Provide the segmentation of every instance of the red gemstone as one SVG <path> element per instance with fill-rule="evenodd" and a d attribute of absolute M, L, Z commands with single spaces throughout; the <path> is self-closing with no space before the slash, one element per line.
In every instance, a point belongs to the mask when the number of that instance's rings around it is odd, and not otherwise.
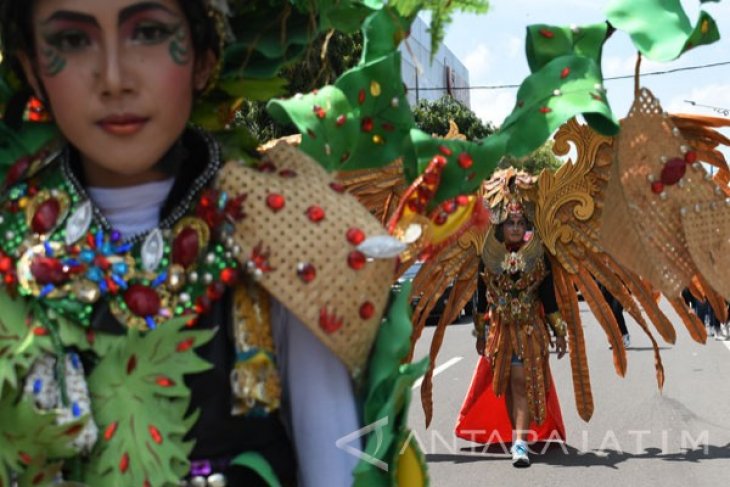
<path fill-rule="evenodd" d="M 225 286 L 220 282 L 214 282 L 208 286 L 206 293 L 207 297 L 212 301 L 216 301 L 222 298 L 225 291 Z"/>
<path fill-rule="evenodd" d="M 420 213 L 424 210 L 424 206 L 419 200 L 415 199 L 411 199 L 407 202 L 407 206 L 412 212 L 416 213 Z"/>
<path fill-rule="evenodd" d="M 371 318 L 375 312 L 375 308 L 373 304 L 369 301 L 364 303 L 360 306 L 359 312 L 360 316 L 363 320 L 367 320 Z"/>
<path fill-rule="evenodd" d="M 540 35 L 548 39 L 552 39 L 553 38 L 555 34 L 551 31 L 545 28 L 543 28 L 539 30 Z"/>
<path fill-rule="evenodd" d="M 17 282 L 17 277 L 14 272 L 13 272 L 6 274 L 3 279 L 4 283 L 8 286 L 14 286 Z"/>
<path fill-rule="evenodd" d="M 335 332 L 341 328 L 343 324 L 343 320 L 339 318 L 333 313 L 332 314 L 328 313 L 326 307 L 321 307 L 320 314 L 319 325 L 326 333 L 330 334 Z"/>
<path fill-rule="evenodd" d="M 151 437 L 153 441 L 157 444 L 162 444 L 163 440 L 162 434 L 160 432 L 155 426 L 151 425 L 149 425 L 148 429 Z"/>
<path fill-rule="evenodd" d="M 651 189 L 653 193 L 658 194 L 662 193 L 664 190 L 664 184 L 659 181 L 655 181 L 651 183 Z"/>
<path fill-rule="evenodd" d="M 263 173 L 272 173 L 276 172 L 277 169 L 275 165 L 269 160 L 265 160 L 260 163 L 257 167 L 258 171 L 262 172 Z"/>
<path fill-rule="evenodd" d="M 161 303 L 160 297 L 152 288 L 138 284 L 134 284 L 128 288 L 124 295 L 124 300 L 128 307 L 135 315 L 143 317 L 152 316 L 156 315 L 160 309 Z"/>
<path fill-rule="evenodd" d="M 441 155 L 436 155 L 432 160 L 433 163 L 439 168 L 443 168 L 447 163 L 448 162 L 446 158 Z"/>
<path fill-rule="evenodd" d="M 136 368 L 137 364 L 137 360 L 136 355 L 132 355 L 128 360 L 127 364 L 126 371 L 128 375 L 132 374 L 133 372 Z"/>
<path fill-rule="evenodd" d="M 111 265 L 108 260 L 104 256 L 98 255 L 94 258 L 94 265 L 100 268 L 104 271 L 108 270 Z"/>
<path fill-rule="evenodd" d="M 361 128 L 363 132 L 369 132 L 373 131 L 374 123 L 372 119 L 373 118 L 367 117 L 363 119 L 361 124 Z"/>
<path fill-rule="evenodd" d="M 272 193 L 267 197 L 266 202 L 267 205 L 272 211 L 277 212 L 284 208 L 285 204 L 285 199 L 283 195 Z"/>
<path fill-rule="evenodd" d="M 473 164 L 473 159 L 471 155 L 467 153 L 461 153 L 458 158 L 458 165 L 464 169 L 469 169 Z"/>
<path fill-rule="evenodd" d="M 225 285 L 230 286 L 237 284 L 239 277 L 239 273 L 238 269 L 230 268 L 225 268 L 221 273 L 221 280 Z"/>
<path fill-rule="evenodd" d="M 349 242 L 353 245 L 360 245 L 365 239 L 365 233 L 361 229 L 353 227 L 347 230 L 346 237 Z"/>
<path fill-rule="evenodd" d="M 460 195 L 455 198 L 455 202 L 460 206 L 465 206 L 469 204 L 469 197 L 465 195 Z"/>
<path fill-rule="evenodd" d="M 211 304 L 210 299 L 206 296 L 200 296 L 196 299 L 195 308 L 195 312 L 198 314 L 203 314 L 208 312 L 210 308 Z"/>
<path fill-rule="evenodd" d="M 90 329 L 86 332 L 86 339 L 88 343 L 88 344 L 93 346 L 95 343 L 96 336 L 94 331 Z"/>
<path fill-rule="evenodd" d="M 0 273 L 6 273 L 11 269 L 12 265 L 12 259 L 6 256 L 2 256 L 1 258 L 0 256 Z"/>
<path fill-rule="evenodd" d="M 449 148 L 443 145 L 441 145 L 440 147 L 439 145 L 439 150 L 443 155 L 448 157 L 452 155 L 453 153 L 453 151 Z"/>
<path fill-rule="evenodd" d="M 124 453 L 121 458 L 120 461 L 119 465 L 119 469 L 122 473 L 126 473 L 127 469 L 128 471 L 130 461 L 129 460 L 129 455 L 126 453 Z"/>
<path fill-rule="evenodd" d="M 218 199 L 217 191 L 210 189 L 205 191 L 200 200 L 200 206 L 204 208 L 209 208 L 215 206 Z M 265 163 L 259 166 L 260 171 L 265 165 Z"/>
<path fill-rule="evenodd" d="M 548 107 L 542 107 L 539 109 L 540 113 L 546 114 L 551 112 L 552 110 Z"/>
<path fill-rule="evenodd" d="M 176 350 L 177 352 L 182 353 L 186 352 L 192 348 L 195 342 L 195 338 L 189 338 L 187 339 L 182 341 L 177 345 Z"/>
<path fill-rule="evenodd" d="M 348 263 L 349 267 L 355 270 L 360 270 L 365 266 L 366 262 L 366 257 L 362 252 L 358 251 L 352 251 L 348 256 Z"/>
<path fill-rule="evenodd" d="M 37 474 L 32 478 L 32 483 L 33 485 L 37 485 L 41 483 L 44 479 L 45 478 L 45 474 L 42 472 Z"/>
<path fill-rule="evenodd" d="M 157 385 L 164 388 L 168 388 L 173 386 L 176 384 L 171 379 L 165 376 L 158 376 L 156 380 L 155 381 Z"/>
<path fill-rule="evenodd" d="M 347 161 L 350 157 L 350 153 L 349 152 L 345 152 L 341 155 L 340 160 L 340 162 L 343 163 Z"/>
<path fill-rule="evenodd" d="M 8 171 L 4 182 L 5 186 L 9 186 L 14 184 L 23 177 L 23 176 L 29 168 L 31 163 L 31 157 L 23 157 L 15 162 Z"/>
<path fill-rule="evenodd" d="M 313 111 L 317 117 L 318 118 L 323 120 L 326 116 L 326 110 L 320 106 L 316 105 L 313 107 Z"/>
<path fill-rule="evenodd" d="M 391 132 L 395 130 L 395 126 L 391 123 L 385 122 L 382 124 L 382 128 L 386 131 Z"/>
<path fill-rule="evenodd" d="M 284 178 L 293 178 L 297 176 L 297 174 L 294 170 L 288 169 L 284 169 L 279 172 L 279 175 Z"/>
<path fill-rule="evenodd" d="M 60 202 L 55 198 L 49 198 L 39 205 L 31 221 L 31 229 L 38 234 L 44 234 L 50 231 L 56 226 L 60 212 Z"/>
<path fill-rule="evenodd" d="M 437 173 L 433 172 L 426 172 L 423 176 L 423 180 L 426 184 L 431 185 L 438 185 L 440 180 L 440 177 Z"/>
<path fill-rule="evenodd" d="M 78 435 L 79 433 L 84 427 L 83 425 L 78 424 L 73 426 L 72 426 L 65 430 L 63 434 L 70 437 L 74 437 Z"/>
<path fill-rule="evenodd" d="M 336 120 L 336 124 L 339 128 L 339 126 L 343 126 L 346 122 L 347 121 L 347 117 L 345 114 L 341 114 L 343 115 L 338 116 Z"/>
<path fill-rule="evenodd" d="M 684 160 L 686 164 L 692 164 L 697 161 L 698 157 L 698 155 L 696 151 L 688 151 L 684 156 Z"/>
<path fill-rule="evenodd" d="M 306 211 L 307 216 L 309 220 L 315 223 L 322 221 L 325 217 L 325 213 L 323 209 L 318 206 L 314 205 L 309 207 Z"/>
<path fill-rule="evenodd" d="M 666 185 L 673 185 L 683 178 L 686 171 L 686 164 L 683 159 L 678 158 L 674 158 L 666 162 L 661 172 L 660 181 Z"/>
<path fill-rule="evenodd" d="M 47 329 L 41 326 L 37 326 L 32 329 L 32 331 L 33 335 L 38 336 L 47 336 L 49 333 Z"/>
<path fill-rule="evenodd" d="M 310 264 L 300 264 L 297 270 L 297 274 L 301 280 L 305 283 L 309 283 L 315 279 L 316 275 L 316 270 L 314 266 Z"/>
<path fill-rule="evenodd" d="M 31 463 L 32 463 L 33 459 L 32 458 L 28 453 L 22 451 L 18 453 L 21 460 L 21 462 L 27 465 Z"/>
<path fill-rule="evenodd" d="M 448 214 L 450 214 L 456 211 L 457 207 L 455 200 L 446 200 L 442 205 L 442 209 Z"/>
<path fill-rule="evenodd" d="M 344 193 L 346 189 L 344 185 L 340 183 L 334 182 L 333 182 L 329 184 L 330 188 L 336 192 L 340 193 Z"/>
<path fill-rule="evenodd" d="M 52 284 L 56 285 L 64 282 L 69 278 L 63 269 L 63 264 L 58 260 L 52 258 L 37 256 L 33 260 L 30 266 L 30 270 L 36 282 L 41 285 Z"/>
<path fill-rule="evenodd" d="M 440 212 L 435 216 L 434 221 L 437 225 L 441 225 L 445 224 L 448 218 L 447 214 L 443 212 Z"/>
<path fill-rule="evenodd" d="M 365 89 L 361 89 L 358 94 L 358 100 L 359 104 L 363 104 L 365 102 L 366 98 L 366 93 Z"/>
<path fill-rule="evenodd" d="M 565 67 L 561 72 L 561 78 L 564 79 L 569 75 L 571 71 L 569 67 Z"/>

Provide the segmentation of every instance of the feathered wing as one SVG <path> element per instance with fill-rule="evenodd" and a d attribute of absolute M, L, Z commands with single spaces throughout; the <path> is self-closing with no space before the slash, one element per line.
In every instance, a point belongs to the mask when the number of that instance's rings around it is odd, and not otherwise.
<path fill-rule="evenodd" d="M 413 281 L 412 298 L 418 300 L 413 316 L 414 328 L 412 338 L 412 345 L 409 361 L 412 357 L 415 344 L 420 337 L 429 315 L 441 297 L 453 282 L 453 286 L 446 299 L 446 305 L 434 332 L 430 348 L 430 365 L 421 387 L 421 398 L 427 427 L 430 423 L 433 409 L 432 396 L 432 380 L 436 359 L 441 347 L 447 326 L 453 322 L 473 295 L 477 287 L 477 275 L 481 251 L 484 243 L 485 229 L 471 228 L 454 242 L 424 263 Z"/>
<path fill-rule="evenodd" d="M 401 198 L 408 186 L 404 177 L 402 161 L 399 159 L 381 168 L 375 169 L 355 170 L 336 173 L 336 179 L 368 209 L 384 225 L 398 206 Z"/>

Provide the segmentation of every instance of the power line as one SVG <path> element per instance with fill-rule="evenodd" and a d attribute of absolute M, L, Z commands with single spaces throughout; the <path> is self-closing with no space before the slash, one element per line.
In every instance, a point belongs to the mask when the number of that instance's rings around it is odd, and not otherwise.
<path fill-rule="evenodd" d="M 671 69 L 640 74 L 641 77 L 656 76 L 664 75 L 679 72 L 696 70 L 730 65 L 730 60 L 721 62 L 692 66 L 675 68 Z M 450 91 L 461 90 L 487 90 L 510 89 L 520 88 L 521 84 L 505 84 L 503 85 L 489 85 L 461 87 L 452 87 L 448 88 Z M 408 87 L 409 91 L 413 90 L 418 91 L 447 91 L 446 87 Z M 604 81 L 609 81 L 627 79 L 634 79 L 634 74 L 624 75 L 604 78 Z"/>
<path fill-rule="evenodd" d="M 726 117 L 730 116 L 730 109 L 726 108 L 709 105 L 701 104 L 691 100 L 684 100 L 684 102 L 694 106 L 710 109 L 717 113 L 725 116 Z"/>

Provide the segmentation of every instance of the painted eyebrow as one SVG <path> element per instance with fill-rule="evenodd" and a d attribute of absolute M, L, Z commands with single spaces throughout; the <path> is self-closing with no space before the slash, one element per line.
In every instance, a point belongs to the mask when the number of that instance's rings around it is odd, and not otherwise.
<path fill-rule="evenodd" d="M 42 25 L 46 25 L 54 21 L 68 21 L 84 23 L 93 25 L 98 26 L 98 22 L 93 16 L 77 12 L 62 10 L 60 10 L 55 12 L 45 20 L 42 23 Z"/>
<path fill-rule="evenodd" d="M 157 10 L 165 12 L 176 17 L 180 17 L 178 13 L 159 3 L 155 2 L 141 2 L 125 8 L 119 13 L 119 24 L 123 23 L 135 15 L 144 11 Z"/>

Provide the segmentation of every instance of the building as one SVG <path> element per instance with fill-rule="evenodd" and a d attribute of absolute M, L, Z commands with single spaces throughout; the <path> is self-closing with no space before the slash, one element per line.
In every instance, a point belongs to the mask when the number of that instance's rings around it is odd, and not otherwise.
<path fill-rule="evenodd" d="M 408 91 L 408 99 L 411 106 L 422 99 L 437 100 L 448 93 L 470 109 L 469 71 L 459 59 L 443 43 L 431 62 L 431 37 L 426 23 L 418 16 L 412 24 L 410 36 L 401 44 L 400 49 L 402 56 L 402 76 Z"/>

